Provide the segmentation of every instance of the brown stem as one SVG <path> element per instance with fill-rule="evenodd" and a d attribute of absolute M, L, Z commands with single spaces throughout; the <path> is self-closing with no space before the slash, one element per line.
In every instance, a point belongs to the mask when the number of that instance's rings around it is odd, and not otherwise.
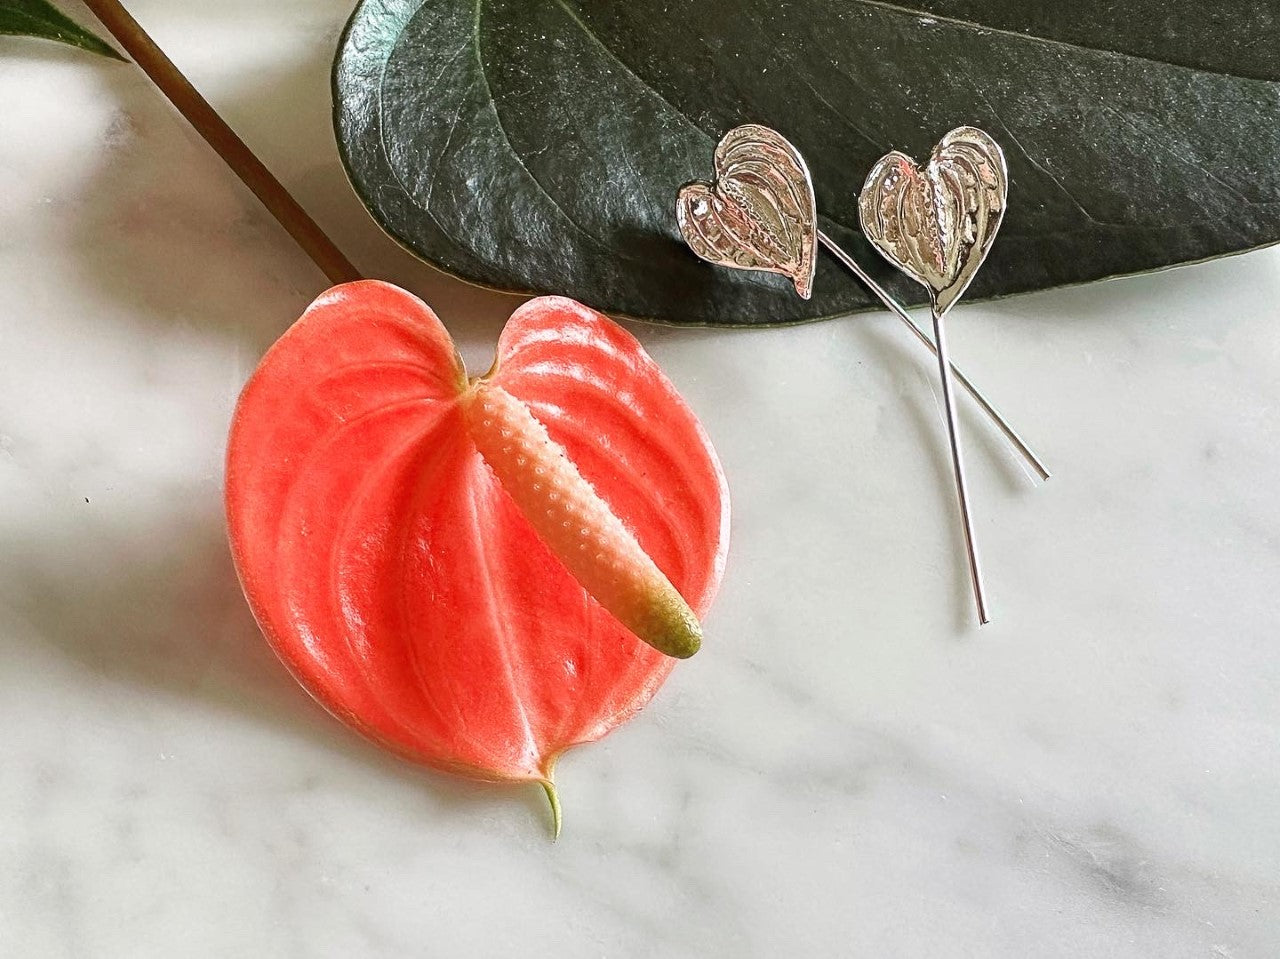
<path fill-rule="evenodd" d="M 223 159 L 316 264 L 331 282 L 336 284 L 361 279 L 361 274 L 265 166 L 215 111 L 127 11 L 118 0 L 84 0 L 85 4 L 196 130 Z"/>

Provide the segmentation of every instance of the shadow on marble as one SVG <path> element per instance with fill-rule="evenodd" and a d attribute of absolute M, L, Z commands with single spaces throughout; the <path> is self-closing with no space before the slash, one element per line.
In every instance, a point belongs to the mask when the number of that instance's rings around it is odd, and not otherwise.
<path fill-rule="evenodd" d="M 318 746 L 386 781 L 397 781 L 417 791 L 443 815 L 521 801 L 538 822 L 547 816 L 541 790 L 532 786 L 504 787 L 470 782 L 417 767 L 365 742 L 330 716 L 295 683 L 261 635 L 240 592 L 225 539 L 219 498 L 211 489 L 163 491 L 170 508 L 150 510 L 144 515 L 108 520 L 109 508 L 85 506 L 85 520 L 63 524 L 64 535 L 9 543 L 13 559 L 0 574 L 0 593 L 45 645 L 101 681 L 139 691 L 144 706 L 155 701 L 154 693 L 187 701 L 197 715 L 235 714 Z M 162 731 L 155 731 L 157 754 L 163 750 Z"/>
<path fill-rule="evenodd" d="M 929 502 L 913 502 L 908 508 L 935 514 L 946 526 L 956 562 L 952 564 L 949 579 L 949 604 L 954 613 L 952 641 L 973 637 L 973 601 L 967 567 L 964 562 L 965 545 L 956 498 L 952 465 L 946 435 L 939 387 L 913 365 L 919 358 L 909 355 L 909 331 L 900 331 L 894 330 L 873 330 L 863 326 L 850 326 L 850 351 L 890 372 L 895 388 L 894 401 L 904 405 L 912 434 L 911 441 L 925 451 L 930 463 L 930 475 L 937 479 L 931 486 L 934 495 Z M 967 458 L 977 454 L 993 459 L 999 464 L 999 472 L 1009 486 L 1018 490 L 1031 487 L 1031 482 L 1007 453 L 969 403 L 962 401 L 961 420 Z M 902 464 L 882 463 L 879 468 L 890 470 L 907 468 Z M 922 353 L 917 346 L 912 352 Z"/>

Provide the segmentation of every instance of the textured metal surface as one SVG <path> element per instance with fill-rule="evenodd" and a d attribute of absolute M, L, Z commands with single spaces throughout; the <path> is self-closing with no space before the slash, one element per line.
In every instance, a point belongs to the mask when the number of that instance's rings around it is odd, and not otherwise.
<path fill-rule="evenodd" d="M 676 205 L 677 223 L 686 242 L 699 257 L 714 264 L 739 269 L 775 272 L 791 278 L 800 297 L 810 298 L 814 276 L 817 234 L 814 192 L 807 165 L 795 147 L 775 130 L 749 123 L 730 130 L 716 146 L 714 183 L 693 182 L 680 189 Z"/>
<path fill-rule="evenodd" d="M 884 257 L 931 291 L 937 312 L 944 315 L 969 286 L 986 257 L 1002 221 L 1007 202 L 1008 172 L 1002 149 L 987 133 L 966 125 L 948 132 L 935 148 L 927 164 L 922 167 L 903 153 L 893 151 L 880 159 L 869 174 L 859 197 L 859 214 L 864 234 Z"/>

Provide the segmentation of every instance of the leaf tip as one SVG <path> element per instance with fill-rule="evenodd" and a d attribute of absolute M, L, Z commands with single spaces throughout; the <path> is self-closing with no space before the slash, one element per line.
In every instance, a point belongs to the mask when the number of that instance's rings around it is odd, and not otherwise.
<path fill-rule="evenodd" d="M 125 55 L 117 50 L 110 44 L 103 42 L 100 49 L 95 50 L 106 58 L 119 62 L 124 63 L 132 62 Z"/>
<path fill-rule="evenodd" d="M 559 840 L 562 829 L 562 810 L 555 784 L 549 774 L 547 779 L 539 780 L 548 801 L 552 815 L 553 827 L 553 841 Z"/>
<path fill-rule="evenodd" d="M 127 58 L 99 36 L 73 20 L 46 0 L 23 0 L 22 4 L 12 3 L 0 7 L 0 35 L 27 36 L 54 41 L 73 46 L 85 51 L 122 62 L 128 62 Z"/>

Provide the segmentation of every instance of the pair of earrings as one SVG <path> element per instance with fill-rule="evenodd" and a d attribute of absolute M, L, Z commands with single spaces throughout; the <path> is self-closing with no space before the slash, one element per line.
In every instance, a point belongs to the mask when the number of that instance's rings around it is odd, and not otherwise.
<path fill-rule="evenodd" d="M 725 267 L 778 273 L 791 278 L 800 297 L 810 298 L 820 243 L 871 290 L 937 358 L 955 482 L 968 563 L 979 623 L 990 620 L 972 520 L 953 391 L 953 377 L 971 396 L 1043 480 L 1050 475 L 1038 457 L 969 380 L 949 360 L 943 319 L 972 281 L 992 245 L 1006 208 L 1008 176 L 1003 150 L 988 134 L 974 127 L 960 127 L 945 135 L 923 167 L 901 152 L 891 152 L 875 163 L 859 195 L 859 217 L 865 236 L 885 258 L 929 291 L 934 339 L 918 327 L 905 308 L 876 283 L 854 259 L 817 227 L 816 201 L 808 167 L 798 150 L 776 130 L 752 123 L 729 130 L 715 150 L 715 182 L 692 182 L 681 189 L 676 205 L 677 219 L 686 244 L 702 259 Z"/>

